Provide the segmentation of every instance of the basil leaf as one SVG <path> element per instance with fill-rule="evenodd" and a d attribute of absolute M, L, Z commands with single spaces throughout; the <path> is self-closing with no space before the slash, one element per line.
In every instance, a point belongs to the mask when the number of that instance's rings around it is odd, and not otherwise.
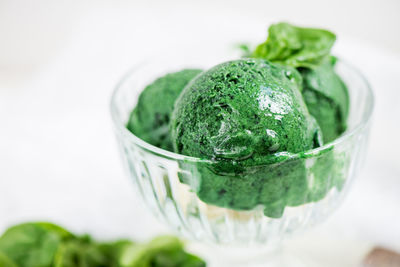
<path fill-rule="evenodd" d="M 118 241 L 110 243 L 102 243 L 98 245 L 99 250 L 109 259 L 109 266 L 107 267 L 119 267 L 118 261 L 126 247 L 130 246 L 134 244 L 132 241 L 128 240 L 118 240 Z"/>
<path fill-rule="evenodd" d="M 83 236 L 83 237 L 70 240 L 62 243 L 59 247 L 55 255 L 54 262 L 54 267 L 107 267 L 112 266 L 113 259 L 108 257 L 103 252 L 96 243 L 92 242 L 89 236 Z"/>
<path fill-rule="evenodd" d="M 98 243 L 92 240 L 90 236 L 86 235 L 78 237 L 58 226 L 50 223 L 25 223 L 9 228 L 0 239 L 0 267 L 118 267 L 205 267 L 204 261 L 199 258 L 184 251 L 183 243 L 177 237 L 167 236 L 160 236 L 145 244 L 136 244 L 128 240 L 120 240 L 115 242 L 105 243 Z"/>
<path fill-rule="evenodd" d="M 48 223 L 25 223 L 27 224 L 22 224 L 9 228 L 0 239 L 0 251 L 12 260 L 19 266 L 24 267 L 47 267 L 52 265 L 54 256 L 58 248 L 63 240 L 73 237 L 68 231 L 58 226 Z"/>
<path fill-rule="evenodd" d="M 184 251 L 183 243 L 178 238 L 170 236 L 162 236 L 154 239 L 148 243 L 140 245 L 134 244 L 126 248 L 120 259 L 120 266 L 125 267 L 206 267 L 205 263 L 199 258 Z"/>
<path fill-rule="evenodd" d="M 251 57 L 266 59 L 275 62 L 291 66 L 296 68 L 301 67 L 305 67 L 312 68 L 320 64 L 328 56 L 336 38 L 334 34 L 327 30 L 319 29 L 297 27 L 287 23 L 278 23 L 270 26 L 268 30 L 268 37 L 266 41 L 257 46 Z"/>
<path fill-rule="evenodd" d="M 237 44 L 236 47 L 241 53 L 241 56 L 242 58 L 251 57 L 252 53 L 252 49 L 251 49 L 249 44 L 245 43 L 240 43 L 242 44 Z"/>
<path fill-rule="evenodd" d="M 17 266 L 11 259 L 1 252 L 0 253 L 0 266 L 3 267 L 17 267 Z"/>

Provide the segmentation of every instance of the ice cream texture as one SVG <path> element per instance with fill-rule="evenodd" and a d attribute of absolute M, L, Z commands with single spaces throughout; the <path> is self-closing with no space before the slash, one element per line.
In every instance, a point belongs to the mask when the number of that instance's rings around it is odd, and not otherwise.
<path fill-rule="evenodd" d="M 138 102 L 131 114 L 126 127 L 134 134 L 145 141 L 153 145 L 167 150 L 172 151 L 172 144 L 170 136 L 169 126 L 170 116 L 173 110 L 175 101 L 183 89 L 189 81 L 202 71 L 198 69 L 185 69 L 180 71 L 167 74 L 157 79 L 146 87 L 139 96 Z"/>

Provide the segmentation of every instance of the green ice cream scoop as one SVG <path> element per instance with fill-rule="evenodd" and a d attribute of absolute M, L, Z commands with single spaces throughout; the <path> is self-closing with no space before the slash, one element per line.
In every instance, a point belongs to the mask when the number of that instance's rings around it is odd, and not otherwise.
<path fill-rule="evenodd" d="M 264 163 L 270 155 L 282 151 L 295 153 L 308 150 L 320 145 L 320 132 L 315 120 L 309 114 L 300 92 L 301 78 L 298 72 L 293 68 L 276 65 L 262 59 L 246 59 L 223 63 L 201 74 L 187 86 L 175 104 L 172 121 L 172 135 L 175 152 L 186 155 L 219 161 L 234 161 L 241 165 L 254 165 L 258 163 Z"/>
<path fill-rule="evenodd" d="M 308 112 L 300 92 L 301 76 L 295 69 L 274 64 L 262 59 L 241 59 L 220 64 L 203 73 L 190 82 L 176 101 L 171 123 L 171 134 L 175 152 L 186 155 L 211 160 L 210 164 L 198 164 L 198 166 L 180 166 L 196 174 L 196 181 L 186 180 L 186 177 L 180 177 L 183 182 L 193 185 L 200 199 L 207 203 L 238 210 L 249 210 L 262 203 L 266 215 L 270 217 L 281 217 L 285 206 L 302 204 L 308 201 L 306 170 L 303 162 L 290 160 L 291 153 L 301 152 L 320 146 L 321 139 L 320 130 L 315 120 Z"/>
<path fill-rule="evenodd" d="M 127 127 L 131 132 L 147 142 L 153 145 L 167 150 L 172 151 L 172 145 L 170 137 L 169 128 L 170 115 L 171 115 L 175 101 L 188 82 L 202 71 L 198 69 L 186 69 L 184 70 L 167 74 L 157 79 L 145 88 L 139 97 L 138 102 L 131 114 Z"/>
<path fill-rule="evenodd" d="M 349 107 L 349 97 L 347 88 L 341 79 L 335 72 L 333 67 L 335 62 L 331 60 L 325 60 L 321 65 L 311 69 L 304 68 L 300 70 L 303 77 L 304 88 L 302 93 L 305 102 L 311 115 L 314 116 L 322 130 L 323 134 L 324 143 L 332 141 L 345 131 Z"/>

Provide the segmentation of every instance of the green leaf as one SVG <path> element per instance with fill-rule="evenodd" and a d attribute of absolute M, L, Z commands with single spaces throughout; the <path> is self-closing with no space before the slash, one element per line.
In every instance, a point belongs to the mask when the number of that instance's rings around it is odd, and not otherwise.
<path fill-rule="evenodd" d="M 62 227 L 51 223 L 45 222 L 36 222 L 34 224 L 43 228 L 50 232 L 56 233 L 58 236 L 64 240 L 64 239 L 68 239 L 74 237 L 74 235 L 67 230 L 63 228 Z"/>
<path fill-rule="evenodd" d="M 1 252 L 0 253 L 0 267 L 17 267 L 17 266 L 11 259 Z"/>
<path fill-rule="evenodd" d="M 271 61 L 294 67 L 305 67 L 312 68 L 320 64 L 328 56 L 336 38 L 334 34 L 329 31 L 321 29 L 305 28 L 297 27 L 287 23 L 278 23 L 270 26 L 268 32 L 268 37 L 266 41 L 257 46 L 251 57 L 266 59 Z"/>
<path fill-rule="evenodd" d="M 162 236 L 154 239 L 147 244 L 135 244 L 127 247 L 121 256 L 120 261 L 120 265 L 126 267 L 134 267 L 139 266 L 141 267 L 150 266 L 151 262 L 156 255 L 161 252 L 170 251 L 181 250 L 183 249 L 183 245 L 181 241 L 175 237 L 169 236 Z"/>
<path fill-rule="evenodd" d="M 117 240 L 119 241 L 108 243 L 100 243 L 98 246 L 99 250 L 107 257 L 111 260 L 110 263 L 109 267 L 119 267 L 118 261 L 126 247 L 130 246 L 134 244 L 132 241 L 128 240 Z"/>
<path fill-rule="evenodd" d="M 252 52 L 251 50 L 253 49 L 250 49 L 250 45 L 245 43 L 240 43 L 242 44 L 238 44 L 237 43 L 236 48 L 240 50 L 240 51 L 242 55 L 240 56 L 244 58 L 247 57 L 251 57 Z"/>
<path fill-rule="evenodd" d="M 199 258 L 184 251 L 183 243 L 178 238 L 170 236 L 160 236 L 145 244 L 137 245 L 139 244 L 134 244 L 126 248 L 120 259 L 120 266 L 125 267 L 204 267 L 205 263 Z"/>
<path fill-rule="evenodd" d="M 167 236 L 160 236 L 145 244 L 136 244 L 128 240 L 120 240 L 115 242 L 103 243 L 94 242 L 89 235 L 79 236 L 75 236 L 63 228 L 53 224 L 47 223 L 25 223 L 9 228 L 0 239 L 0 267 L 125 267 L 205 267 L 205 263 L 201 259 L 194 255 L 189 254 L 184 251 L 183 243 L 177 237 Z"/>
<path fill-rule="evenodd" d="M 158 267 L 203 267 L 205 266 L 205 262 L 198 257 L 194 255 L 186 253 L 184 250 L 177 250 L 173 251 L 164 251 L 154 256 L 151 266 Z"/>
<path fill-rule="evenodd" d="M 74 237 L 73 235 L 61 227 L 48 223 L 25 223 L 9 228 L 0 239 L 0 252 L 6 255 L 18 265 L 21 267 L 46 267 L 52 265 L 54 256 L 58 248 L 63 240 Z"/>
<path fill-rule="evenodd" d="M 191 254 L 186 254 L 187 256 L 184 263 L 183 263 L 181 267 L 206 267 L 206 264 L 204 260 L 203 260 L 199 257 L 195 255 Z"/>
<path fill-rule="evenodd" d="M 82 236 L 84 237 L 69 240 L 61 244 L 58 249 L 54 259 L 54 267 L 108 267 L 113 266 L 114 260 L 112 257 L 108 257 L 99 246 L 99 245 L 92 241 L 89 236 Z"/>

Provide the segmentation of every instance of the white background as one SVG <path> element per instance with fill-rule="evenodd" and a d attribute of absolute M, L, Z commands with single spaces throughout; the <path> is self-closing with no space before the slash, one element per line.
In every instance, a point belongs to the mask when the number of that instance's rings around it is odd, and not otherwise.
<path fill-rule="evenodd" d="M 144 58 L 162 53 L 178 54 L 181 49 L 221 54 L 233 49 L 233 44 L 244 41 L 262 42 L 269 22 L 284 20 L 299 24 L 327 28 L 337 33 L 338 39 L 335 52 L 361 69 L 372 84 L 376 97 L 376 104 L 367 163 L 342 207 L 324 224 L 303 235 L 296 236 L 289 244 L 294 249 L 325 261 L 324 266 L 354 266 L 373 245 L 383 245 L 400 251 L 400 162 L 398 152 L 400 145 L 400 0 L 330 1 L 210 1 L 58 1 L 0 0 L 0 232 L 13 223 L 29 220 L 49 220 L 61 223 L 77 232 L 89 232 L 102 239 L 129 236 L 136 239 L 143 239 L 167 230 L 153 218 L 135 195 L 131 182 L 124 176 L 118 156 L 108 112 L 108 102 L 113 87 L 127 69 Z"/>

